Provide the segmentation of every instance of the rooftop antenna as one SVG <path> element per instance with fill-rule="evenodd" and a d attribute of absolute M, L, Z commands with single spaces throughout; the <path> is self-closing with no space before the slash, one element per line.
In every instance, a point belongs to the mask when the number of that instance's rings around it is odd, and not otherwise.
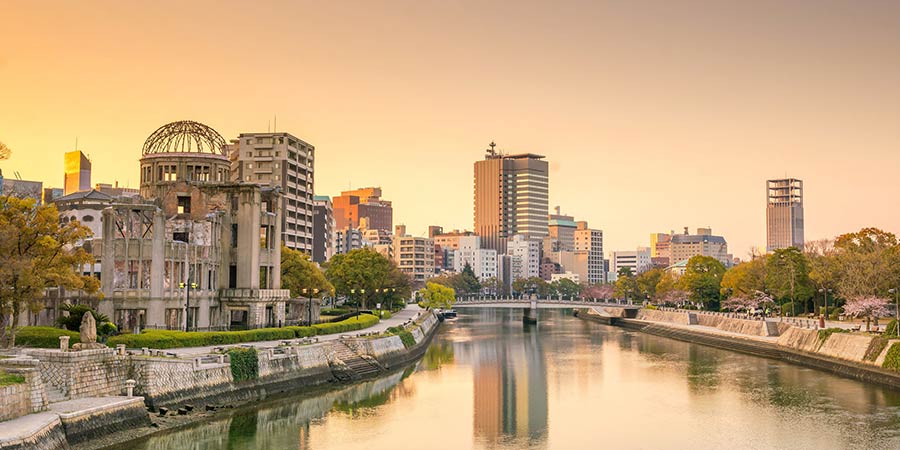
<path fill-rule="evenodd" d="M 277 132 L 277 115 L 278 114 L 274 115 L 274 121 L 273 132 Z"/>
<path fill-rule="evenodd" d="M 495 149 L 496 145 L 496 143 L 492 140 L 489 145 L 490 149 L 487 149 L 487 156 L 492 158 L 497 156 L 497 153 Z"/>
<path fill-rule="evenodd" d="M 267 133 L 270 132 L 271 132 L 271 121 L 267 121 Z"/>

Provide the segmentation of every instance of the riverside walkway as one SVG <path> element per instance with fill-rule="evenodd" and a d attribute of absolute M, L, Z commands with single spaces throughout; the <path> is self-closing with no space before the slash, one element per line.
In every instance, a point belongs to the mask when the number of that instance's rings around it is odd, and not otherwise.
<path fill-rule="evenodd" d="M 314 338 L 319 342 L 326 342 L 339 339 L 343 336 L 364 334 L 364 335 L 381 333 L 392 327 L 399 326 L 411 320 L 417 319 L 425 310 L 420 307 L 416 304 L 407 304 L 404 309 L 394 314 L 391 318 L 383 320 L 369 328 L 346 333 L 339 333 L 317 336 Z M 214 352 L 216 348 L 224 347 L 226 345 L 213 345 L 215 346 L 189 347 L 170 349 L 166 350 L 166 353 L 173 354 L 180 358 L 190 358 L 198 356 L 207 355 Z M 243 346 L 250 346 L 260 349 L 274 348 L 282 345 L 285 339 L 277 340 L 252 342 L 237 344 Z"/>

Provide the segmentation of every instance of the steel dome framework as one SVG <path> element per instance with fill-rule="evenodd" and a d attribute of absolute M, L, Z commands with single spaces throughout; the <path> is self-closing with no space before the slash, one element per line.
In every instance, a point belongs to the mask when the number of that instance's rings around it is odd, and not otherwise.
<path fill-rule="evenodd" d="M 198 122 L 186 120 L 169 123 L 158 128 L 145 141 L 142 152 L 144 156 L 148 155 L 168 153 L 203 153 L 226 156 L 225 139 L 213 128 Z"/>

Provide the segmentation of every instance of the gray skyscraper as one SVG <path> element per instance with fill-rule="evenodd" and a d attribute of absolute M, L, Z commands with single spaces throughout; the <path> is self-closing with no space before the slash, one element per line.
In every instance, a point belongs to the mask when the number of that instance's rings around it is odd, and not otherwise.
<path fill-rule="evenodd" d="M 802 180 L 792 178 L 767 180 L 767 207 L 766 211 L 767 225 L 767 251 L 772 251 L 778 249 L 794 246 L 803 249 L 804 241 L 803 184 Z"/>

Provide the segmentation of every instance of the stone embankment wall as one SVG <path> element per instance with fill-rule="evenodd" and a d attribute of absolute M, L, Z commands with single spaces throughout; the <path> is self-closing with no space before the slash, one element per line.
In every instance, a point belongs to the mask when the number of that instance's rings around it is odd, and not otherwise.
<path fill-rule="evenodd" d="M 44 383 L 59 391 L 65 399 L 76 399 L 80 398 L 123 394 L 125 389 L 124 383 L 129 369 L 126 358 L 118 356 L 115 350 L 103 348 L 87 350 L 62 352 L 58 350 L 42 349 L 27 349 L 27 355 L 40 361 L 38 367 L 42 375 Z"/>
<path fill-rule="evenodd" d="M 748 335 L 746 339 L 737 335 L 720 333 L 707 328 L 684 326 L 686 313 L 669 311 L 642 310 L 638 320 L 616 319 L 607 323 L 660 336 L 702 344 L 755 355 L 783 360 L 835 373 L 844 376 L 894 386 L 900 385 L 900 373 L 882 368 L 887 353 L 893 343 L 900 342 L 900 339 L 890 339 L 885 346 L 880 337 L 871 335 L 850 333 L 832 333 L 823 340 L 819 336 L 818 330 L 799 328 L 776 322 L 777 327 L 769 327 L 768 332 L 778 331 L 777 339 L 766 340 L 749 338 L 750 334 L 762 329 L 741 325 L 740 322 L 761 322 L 724 317 L 710 316 L 704 319 L 700 314 L 698 324 L 718 329 Z M 578 316 L 600 321 L 596 314 L 582 314 Z"/>
<path fill-rule="evenodd" d="M 44 422 L 37 425 L 37 429 L 32 433 L 25 433 L 25 436 L 20 436 L 7 440 L 0 441 L 0 450 L 68 450 L 69 446 L 65 434 L 64 428 L 58 416 L 44 413 L 45 416 L 37 419 Z"/>
<path fill-rule="evenodd" d="M 141 427 L 146 427 L 150 425 L 150 420 L 143 399 L 139 397 L 130 397 L 111 405 L 106 405 L 96 411 L 90 409 L 69 413 L 62 411 L 58 413 L 65 432 L 66 440 L 71 444 L 78 444 L 99 436 Z"/>
<path fill-rule="evenodd" d="M 696 324 L 697 322 L 696 314 L 692 313 L 642 309 L 638 313 L 636 318 L 639 320 L 687 325 Z"/>
<path fill-rule="evenodd" d="M 48 401 L 41 374 L 38 370 L 38 361 L 34 359 L 17 357 L 17 358 L 0 360 L 0 366 L 7 373 L 21 376 L 25 379 L 24 383 L 14 384 L 0 388 L 0 422 L 33 413 L 44 411 L 47 407 Z"/>
<path fill-rule="evenodd" d="M 227 354 L 215 362 L 209 357 L 184 360 L 175 358 L 140 356 L 131 357 L 132 373 L 137 383 L 136 394 L 144 396 L 148 405 L 152 408 L 192 403 L 196 405 L 239 402 L 265 398 L 273 394 L 335 381 L 332 365 L 341 363 L 335 359 L 335 346 L 345 344 L 358 354 L 370 356 L 387 368 L 415 359 L 423 353 L 438 323 L 436 316 L 428 312 L 415 329 L 411 331 L 416 342 L 414 347 L 407 349 L 398 335 L 378 338 L 344 338 L 339 341 L 308 345 L 288 345 L 259 351 L 259 379 L 234 383 Z"/>

